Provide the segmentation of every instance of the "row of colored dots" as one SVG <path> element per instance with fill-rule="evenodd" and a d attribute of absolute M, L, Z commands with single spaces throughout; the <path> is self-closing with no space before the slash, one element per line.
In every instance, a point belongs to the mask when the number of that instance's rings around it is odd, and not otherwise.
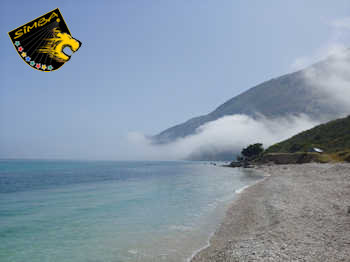
<path fill-rule="evenodd" d="M 53 68 L 53 66 L 51 65 L 48 66 L 44 65 L 46 64 L 42 65 L 39 63 L 35 63 L 35 61 L 31 61 L 31 58 L 28 56 L 27 55 L 25 51 L 24 53 L 24 48 L 20 46 L 20 41 L 15 41 L 15 45 L 18 47 L 18 51 L 20 52 L 22 57 L 24 58 L 27 63 L 28 61 L 30 65 L 38 69 L 46 70 L 47 69 L 51 71 Z"/>

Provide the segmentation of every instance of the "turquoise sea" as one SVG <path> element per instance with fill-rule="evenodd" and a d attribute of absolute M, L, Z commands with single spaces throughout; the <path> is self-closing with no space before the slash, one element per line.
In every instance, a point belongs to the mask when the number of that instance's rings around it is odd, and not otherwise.
<path fill-rule="evenodd" d="M 260 178 L 256 171 L 227 168 L 212 165 L 206 162 L 133 162 L 85 161 L 8 160 L 0 160 L 0 262 L 101 262 L 148 261 L 186 261 L 194 252 L 207 244 L 210 236 L 215 230 L 223 218 L 228 205 L 235 196 L 235 192 L 241 188 L 256 182 Z"/>

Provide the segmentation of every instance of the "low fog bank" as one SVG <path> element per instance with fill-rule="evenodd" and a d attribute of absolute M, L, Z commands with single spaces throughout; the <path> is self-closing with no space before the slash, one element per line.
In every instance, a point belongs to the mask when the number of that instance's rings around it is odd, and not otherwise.
<path fill-rule="evenodd" d="M 142 134 L 136 132 L 128 134 L 128 149 L 133 158 L 147 160 L 171 160 L 188 159 L 197 160 L 232 159 L 240 152 L 242 148 L 250 144 L 258 142 L 263 143 L 265 148 L 275 143 L 286 139 L 300 132 L 311 128 L 321 123 L 330 120 L 329 116 L 324 119 L 312 119 L 306 115 L 293 115 L 285 117 L 271 119 L 261 116 L 255 118 L 245 115 L 240 115 L 236 115 L 226 116 L 214 121 L 206 123 L 198 128 L 194 134 L 177 140 L 167 144 L 155 144 L 148 138 Z M 339 113 L 332 118 L 337 118 L 341 116 L 345 116 L 350 114 L 350 50 L 340 46 L 338 46 L 327 51 L 328 59 L 304 70 L 303 78 L 314 92 L 326 95 L 327 99 L 325 102 L 336 106 Z"/>
<path fill-rule="evenodd" d="M 234 115 L 223 117 L 215 121 L 209 122 L 199 127 L 194 135 L 188 136 L 167 144 L 154 144 L 151 139 L 139 133 L 129 133 L 128 138 L 130 148 L 137 159 L 154 160 L 208 159 L 226 158 L 231 154 L 231 159 L 233 159 L 235 154 L 239 153 L 243 147 L 256 142 L 262 142 L 264 146 L 268 146 L 285 139 L 297 133 L 310 128 L 318 124 L 318 122 L 312 120 L 306 115 L 293 116 L 281 118 L 269 119 L 262 116 L 255 119 L 246 115 Z"/>

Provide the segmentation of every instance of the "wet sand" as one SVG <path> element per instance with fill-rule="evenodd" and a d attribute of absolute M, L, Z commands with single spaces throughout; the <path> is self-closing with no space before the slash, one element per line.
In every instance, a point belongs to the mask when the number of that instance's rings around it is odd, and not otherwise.
<path fill-rule="evenodd" d="M 224 261 L 314 261 L 350 261 L 350 215 L 348 211 L 350 204 L 350 164 L 313 164 L 263 166 L 258 168 L 267 176 L 264 180 L 244 190 L 232 204 L 227 213 L 223 222 L 210 241 L 210 246 L 202 250 L 192 258 L 191 262 L 206 261 L 213 261 L 217 262 Z"/>

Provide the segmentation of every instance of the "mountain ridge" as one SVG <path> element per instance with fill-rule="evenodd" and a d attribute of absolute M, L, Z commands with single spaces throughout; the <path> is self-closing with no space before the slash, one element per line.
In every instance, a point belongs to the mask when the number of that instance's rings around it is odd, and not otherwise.
<path fill-rule="evenodd" d="M 290 115 L 296 115 L 305 114 L 314 119 L 318 119 L 325 121 L 338 117 L 341 115 L 336 105 L 329 103 L 327 94 L 315 91 L 311 83 L 305 79 L 306 70 L 312 69 L 321 73 L 324 71 L 332 57 L 314 64 L 307 68 L 262 82 L 261 84 L 256 85 L 251 88 L 228 100 L 224 103 L 208 114 L 192 118 L 183 123 L 171 127 L 152 137 L 155 143 L 168 143 L 176 140 L 196 133 L 198 127 L 208 122 L 216 120 L 224 116 L 238 114 L 244 114 L 255 118 L 260 115 L 270 118 L 275 118 Z"/>

